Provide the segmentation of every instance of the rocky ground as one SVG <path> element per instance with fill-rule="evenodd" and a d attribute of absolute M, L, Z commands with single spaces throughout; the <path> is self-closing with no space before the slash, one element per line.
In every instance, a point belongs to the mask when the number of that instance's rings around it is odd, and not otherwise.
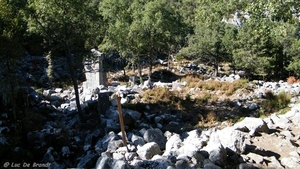
<path fill-rule="evenodd" d="M 300 135 L 299 114 L 295 114 L 299 111 L 294 106 L 293 110 L 284 115 L 278 115 L 273 114 L 269 117 L 264 119 L 267 123 L 271 130 L 267 133 L 262 133 L 262 134 L 251 139 L 252 144 L 259 148 L 261 150 L 267 152 L 268 156 L 272 156 L 276 157 L 283 167 L 277 166 L 272 167 L 275 168 L 299 168 L 299 153 Z M 266 165 L 268 163 L 267 159 L 264 159 L 260 162 Z"/>
<path fill-rule="evenodd" d="M 0 166 L 9 168 L 23 166 L 56 168 L 71 168 L 124 169 L 129 168 L 140 169 L 145 168 L 166 169 L 175 169 L 198 168 L 213 169 L 226 168 L 230 169 L 273 168 L 300 168 L 299 154 L 300 134 L 300 105 L 297 98 L 300 93 L 300 83 L 290 84 L 284 81 L 276 82 L 252 81 L 250 91 L 240 90 L 231 96 L 217 95 L 221 98 L 227 97 L 214 103 L 208 103 L 203 107 L 196 107 L 196 111 L 189 113 L 176 112 L 169 108 L 158 110 L 154 104 L 137 104 L 133 107 L 127 103 L 133 102 L 140 97 L 140 92 L 148 89 L 147 84 L 134 85 L 130 86 L 114 81 L 107 87 L 99 86 L 98 90 L 80 88 L 81 99 L 85 114 L 81 118 L 77 113 L 73 90 L 61 88 L 43 88 L 42 92 L 31 88 L 25 88 L 29 97 L 29 107 L 20 114 L 24 116 L 23 120 L 14 121 L 11 117 L 10 112 L 1 112 L 0 125 Z M 270 90 L 274 93 L 289 92 L 293 94 L 290 105 L 291 109 L 284 114 L 272 113 L 268 117 L 258 118 L 256 114 L 260 107 L 254 100 L 261 98 Z M 126 143 L 124 144 L 120 130 L 119 118 L 117 108 L 115 93 L 122 91 L 122 108 L 126 132 Z M 195 116 L 195 112 L 201 113 L 207 111 L 214 111 L 214 117 L 222 116 L 223 121 L 217 122 L 217 119 L 212 119 L 210 125 L 196 124 L 191 124 L 191 121 L 201 121 L 201 117 Z M 179 88 L 187 84 L 177 81 L 156 83 L 157 87 L 167 85 L 171 90 Z M 227 81 L 232 82 L 240 78 L 237 74 L 213 79 L 217 81 Z M 40 74 L 38 78 L 31 76 L 29 80 L 40 83 L 45 80 Z M 244 117 L 239 121 L 229 121 L 232 116 Z M 198 89 L 194 88 L 190 92 L 195 93 Z M 58 73 L 57 79 L 64 74 Z M 230 97 L 230 105 L 226 100 Z"/>

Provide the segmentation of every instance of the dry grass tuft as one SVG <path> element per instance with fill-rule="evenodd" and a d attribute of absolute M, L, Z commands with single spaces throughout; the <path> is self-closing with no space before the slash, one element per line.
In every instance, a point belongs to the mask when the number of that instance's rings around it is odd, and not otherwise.
<path fill-rule="evenodd" d="M 199 105 L 208 103 L 209 101 L 212 97 L 212 95 L 208 92 L 203 92 L 196 98 L 195 99 L 195 103 Z"/>
<path fill-rule="evenodd" d="M 227 91 L 225 88 L 225 94 L 228 96 L 233 95 L 238 89 L 242 89 L 247 87 L 248 83 L 248 80 L 240 79 L 242 80 L 237 80 L 231 83 L 227 84 L 228 88 L 227 86 Z"/>
<path fill-rule="evenodd" d="M 204 114 L 204 116 L 200 114 L 198 114 L 198 116 L 200 120 L 198 122 L 197 126 L 200 127 L 212 127 L 216 125 L 216 123 L 221 119 L 218 119 L 217 114 L 213 111 L 208 112 L 205 116 Z"/>
<path fill-rule="evenodd" d="M 184 110 L 191 109 L 193 106 L 194 101 L 191 98 L 188 94 L 184 94 L 178 91 L 171 91 L 167 88 L 153 88 L 155 89 L 147 90 L 142 94 L 141 101 L 142 103 L 157 104 L 161 106 L 165 106 L 169 107 L 173 109 L 180 110 Z"/>
<path fill-rule="evenodd" d="M 212 80 L 204 81 L 196 77 L 191 76 L 187 76 L 184 80 L 186 81 L 188 85 L 185 87 L 192 88 L 201 88 L 202 90 L 217 91 L 219 91 L 218 90 L 223 92 L 228 96 L 232 95 L 237 90 L 242 88 L 246 88 L 248 83 L 248 80 L 243 79 L 237 80 L 233 82 L 226 82 L 216 81 Z"/>
<path fill-rule="evenodd" d="M 220 100 L 224 100 L 227 106 L 231 106 L 231 100 L 228 98 L 248 87 L 248 80 L 241 79 L 233 82 L 224 82 L 212 80 L 204 80 L 203 76 L 191 75 L 190 74 L 180 80 L 187 82 L 187 85 L 179 91 L 171 91 L 167 88 L 156 88 L 149 90 L 144 91 L 141 95 L 141 103 L 151 104 L 155 104 L 157 109 L 164 108 L 171 110 L 177 110 L 188 113 L 195 111 L 195 109 L 199 108 L 203 106 L 213 106 L 218 104 Z M 197 124 L 202 127 L 207 127 L 214 126 L 220 119 L 215 111 L 213 110 L 198 117 L 200 120 Z"/>
<path fill-rule="evenodd" d="M 169 90 L 168 88 L 153 88 L 155 89 L 151 89 L 146 91 L 142 94 L 142 102 L 146 103 L 150 103 L 165 102 L 169 102 L 172 95 L 173 95 Z"/>
<path fill-rule="evenodd" d="M 206 116 L 206 122 L 210 124 L 214 124 L 218 119 L 216 113 L 213 111 L 212 111 L 208 112 L 208 114 Z"/>

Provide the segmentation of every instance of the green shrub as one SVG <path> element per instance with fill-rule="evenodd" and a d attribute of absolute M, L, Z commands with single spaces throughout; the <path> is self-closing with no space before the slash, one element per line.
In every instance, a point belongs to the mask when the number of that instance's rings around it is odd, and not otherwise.
<path fill-rule="evenodd" d="M 287 108 L 284 108 L 278 111 L 278 114 L 285 114 L 292 109 L 289 107 L 285 107 Z"/>
<path fill-rule="evenodd" d="M 284 109 L 289 106 L 287 105 L 290 103 L 291 95 L 289 93 L 283 92 L 282 92 L 277 95 L 275 95 L 270 91 L 266 93 L 265 100 L 261 102 L 261 106 L 263 114 L 267 115 L 278 111 L 281 109 Z"/>

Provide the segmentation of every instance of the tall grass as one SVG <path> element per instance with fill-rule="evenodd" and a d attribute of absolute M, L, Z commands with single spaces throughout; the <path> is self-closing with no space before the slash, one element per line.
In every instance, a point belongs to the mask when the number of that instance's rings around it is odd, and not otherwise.
<path fill-rule="evenodd" d="M 194 104 L 200 105 L 205 104 L 211 102 L 216 102 L 219 97 L 215 95 L 211 94 L 211 91 L 222 91 L 219 93 L 229 96 L 233 94 L 237 90 L 242 88 L 246 88 L 248 84 L 248 81 L 243 79 L 232 82 L 224 82 L 211 80 L 205 81 L 201 77 L 190 75 L 181 80 L 188 82 L 186 86 L 182 88 L 181 92 L 175 91 L 171 91 L 167 88 L 153 88 L 155 89 L 145 91 L 142 95 L 141 100 L 144 103 L 157 104 L 164 105 L 168 105 L 182 109 L 186 108 Z M 192 93 L 190 91 L 191 88 L 197 88 L 201 90 Z M 192 94 L 192 97 L 188 97 Z"/>
<path fill-rule="evenodd" d="M 155 104 L 161 106 L 166 106 L 175 109 L 180 110 L 184 110 L 192 108 L 194 102 L 188 94 L 182 94 L 181 92 L 177 91 L 170 91 L 168 88 L 164 87 L 162 88 L 155 88 L 150 90 L 146 90 L 141 96 L 141 102 L 144 103 Z"/>
<path fill-rule="evenodd" d="M 237 90 L 242 88 L 246 88 L 248 84 L 248 80 L 244 79 L 237 80 L 233 82 L 226 82 L 210 80 L 204 80 L 200 78 L 192 76 L 188 76 L 183 79 L 185 81 L 186 81 L 188 85 L 185 87 L 192 88 L 200 88 L 204 90 L 215 91 L 219 90 L 226 94 L 228 96 L 232 95 Z"/>
<path fill-rule="evenodd" d="M 142 95 L 142 97 L 141 101 L 145 103 L 150 103 L 165 102 L 167 103 L 170 102 L 170 99 L 173 95 L 169 89 L 164 87 L 162 88 L 156 88 L 149 90 L 145 91 Z"/>

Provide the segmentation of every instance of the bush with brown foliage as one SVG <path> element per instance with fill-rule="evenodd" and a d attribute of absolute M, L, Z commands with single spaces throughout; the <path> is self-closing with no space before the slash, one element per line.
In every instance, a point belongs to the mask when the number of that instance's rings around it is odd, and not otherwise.
<path fill-rule="evenodd" d="M 296 81 L 297 83 L 297 79 L 293 76 L 291 76 L 287 78 L 287 82 L 290 84 L 294 84 Z"/>

